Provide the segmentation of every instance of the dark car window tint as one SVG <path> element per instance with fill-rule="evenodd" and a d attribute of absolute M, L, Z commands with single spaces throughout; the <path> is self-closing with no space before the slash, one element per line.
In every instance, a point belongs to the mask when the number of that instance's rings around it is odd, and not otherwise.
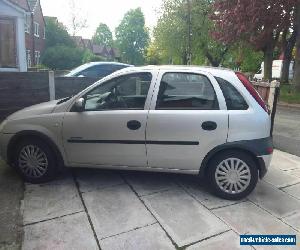
<path fill-rule="evenodd" d="M 85 111 L 106 110 L 134 109 L 144 109 L 145 103 L 152 78 L 152 73 L 140 73 L 130 74 L 118 77 L 117 77 L 98 86 L 85 95 Z"/>
<path fill-rule="evenodd" d="M 219 109 L 217 98 L 213 87 L 209 80 L 206 76 L 198 74 L 186 73 L 165 73 L 161 81 L 160 87 L 157 99 L 156 109 L 172 109 L 179 110 L 183 109 L 186 110 L 190 109 L 203 110 L 214 110 Z"/>
<path fill-rule="evenodd" d="M 222 91 L 226 102 L 227 108 L 229 110 L 247 110 L 249 106 L 248 105 L 243 97 L 232 84 L 224 79 L 219 77 L 215 77 L 218 82 L 220 87 Z"/>

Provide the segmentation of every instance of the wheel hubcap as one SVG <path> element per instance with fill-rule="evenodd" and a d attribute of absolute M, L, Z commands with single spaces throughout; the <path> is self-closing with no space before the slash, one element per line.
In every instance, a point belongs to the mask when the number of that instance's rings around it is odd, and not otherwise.
<path fill-rule="evenodd" d="M 46 173 L 48 166 L 48 162 L 46 154 L 38 147 L 34 145 L 27 145 L 21 149 L 18 160 L 19 166 L 21 170 L 27 177 L 34 178 L 38 178 L 42 176 Z"/>
<path fill-rule="evenodd" d="M 226 192 L 227 193 L 233 194 L 237 194 L 242 192 L 249 186 L 251 178 L 251 174 L 249 166 L 243 161 L 237 158 L 229 158 L 224 160 L 217 166 L 215 174 L 215 178 L 216 182 L 220 189 Z"/>

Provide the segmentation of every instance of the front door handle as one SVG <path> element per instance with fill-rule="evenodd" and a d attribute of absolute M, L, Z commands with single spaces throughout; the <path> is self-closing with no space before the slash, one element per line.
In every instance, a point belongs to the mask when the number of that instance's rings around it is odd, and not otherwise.
<path fill-rule="evenodd" d="M 139 121 L 135 120 L 131 120 L 127 122 L 127 125 L 128 129 L 133 130 L 137 130 L 141 127 L 141 123 Z"/>
<path fill-rule="evenodd" d="M 204 122 L 203 122 L 201 127 L 202 127 L 203 130 L 206 130 L 211 131 L 216 129 L 217 127 L 217 123 L 212 121 L 206 121 Z"/>

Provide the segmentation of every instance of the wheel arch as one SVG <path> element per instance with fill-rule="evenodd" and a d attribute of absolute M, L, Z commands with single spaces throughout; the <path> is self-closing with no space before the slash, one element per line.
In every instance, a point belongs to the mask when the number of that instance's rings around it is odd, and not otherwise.
<path fill-rule="evenodd" d="M 27 138 L 36 138 L 41 140 L 46 143 L 52 149 L 55 154 L 56 159 L 59 166 L 63 166 L 64 164 L 64 160 L 62 154 L 59 149 L 58 147 L 52 139 L 48 136 L 40 132 L 36 131 L 28 130 L 24 130 L 26 131 L 21 131 L 15 134 L 10 140 L 8 144 L 7 151 L 7 159 L 9 164 L 13 166 L 13 158 L 16 147 L 19 142 Z"/>
<path fill-rule="evenodd" d="M 273 145 L 270 138 L 264 138 L 262 139 L 258 139 L 254 140 L 244 141 L 231 142 L 220 145 L 214 148 L 206 155 L 201 164 L 199 172 L 200 177 L 205 177 L 207 173 L 209 167 L 209 163 L 212 158 L 218 154 L 225 151 L 238 151 L 243 152 L 251 156 L 251 157 L 257 166 L 258 168 L 260 178 L 262 178 L 266 172 L 266 167 L 262 159 L 261 160 L 258 156 L 269 154 L 269 152 L 267 152 L 267 148 Z"/>

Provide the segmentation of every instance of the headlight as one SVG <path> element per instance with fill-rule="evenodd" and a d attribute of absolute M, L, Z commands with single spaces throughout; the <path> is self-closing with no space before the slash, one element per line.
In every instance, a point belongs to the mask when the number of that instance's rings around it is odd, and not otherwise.
<path fill-rule="evenodd" d="M 7 122 L 7 120 L 5 120 L 1 123 L 0 124 L 0 133 L 3 131 L 5 126 Z"/>

